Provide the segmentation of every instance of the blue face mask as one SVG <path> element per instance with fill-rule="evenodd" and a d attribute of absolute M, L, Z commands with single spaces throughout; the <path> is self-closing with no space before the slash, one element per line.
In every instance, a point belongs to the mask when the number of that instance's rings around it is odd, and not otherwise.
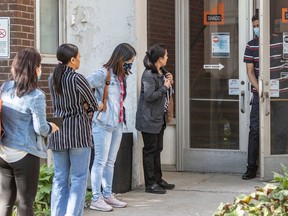
<path fill-rule="evenodd" d="M 253 28 L 253 29 L 255 36 L 259 37 L 260 33 L 260 31 L 259 27 L 257 27 Z"/>

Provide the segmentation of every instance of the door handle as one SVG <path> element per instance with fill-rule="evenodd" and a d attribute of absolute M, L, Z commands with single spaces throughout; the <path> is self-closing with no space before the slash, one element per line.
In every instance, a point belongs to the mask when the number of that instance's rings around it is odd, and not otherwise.
<path fill-rule="evenodd" d="M 245 91 L 241 91 L 240 107 L 241 113 L 245 113 Z"/>

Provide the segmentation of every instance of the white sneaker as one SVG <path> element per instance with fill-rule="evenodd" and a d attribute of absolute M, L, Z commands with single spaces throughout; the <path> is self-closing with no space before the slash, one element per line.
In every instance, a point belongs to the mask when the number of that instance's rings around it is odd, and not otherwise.
<path fill-rule="evenodd" d="M 127 206 L 127 203 L 121 201 L 116 199 L 112 194 L 109 198 L 105 198 L 104 196 L 104 201 L 111 206 L 117 208 L 123 208 Z"/>
<path fill-rule="evenodd" d="M 100 197 L 95 201 L 92 200 L 90 205 L 90 209 L 101 211 L 102 211 L 106 212 L 111 211 L 113 210 L 112 206 L 109 205 L 104 201 L 102 196 Z"/>

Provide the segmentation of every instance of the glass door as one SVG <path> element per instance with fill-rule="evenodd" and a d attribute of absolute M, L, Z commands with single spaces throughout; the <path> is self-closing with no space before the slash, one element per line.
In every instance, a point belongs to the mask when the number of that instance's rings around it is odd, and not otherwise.
<path fill-rule="evenodd" d="M 273 172 L 277 171 L 281 168 L 281 163 L 287 166 L 288 156 L 288 0 L 277 0 L 269 1 L 259 1 L 260 35 L 259 40 L 260 60 L 260 72 L 259 83 L 261 87 L 259 92 L 260 96 L 260 133 L 261 135 L 260 140 L 261 145 L 260 158 L 260 173 L 262 178 L 267 179 L 273 179 Z"/>
<path fill-rule="evenodd" d="M 246 167 L 247 155 L 247 148 L 249 116 L 249 104 L 250 94 L 245 65 L 243 62 L 243 56 L 246 44 L 250 35 L 249 28 L 251 24 L 247 21 L 251 14 L 250 9 L 251 6 L 249 1 L 231 0 L 205 0 L 201 1 L 190 1 L 189 7 L 189 37 L 185 39 L 189 45 L 186 60 L 189 66 L 186 75 L 177 76 L 183 79 L 184 87 L 189 92 L 178 96 L 184 100 L 188 99 L 188 103 L 182 105 L 189 107 L 185 110 L 180 104 L 178 108 L 180 118 L 177 123 L 180 128 L 179 134 L 184 130 L 188 132 L 182 135 L 188 139 L 178 139 L 182 151 L 181 160 L 182 170 L 189 171 L 222 172 L 232 172 L 239 173 L 244 171 Z M 185 115 L 186 119 L 181 120 L 181 112 Z M 187 98 L 183 98 L 185 94 L 187 94 Z"/>

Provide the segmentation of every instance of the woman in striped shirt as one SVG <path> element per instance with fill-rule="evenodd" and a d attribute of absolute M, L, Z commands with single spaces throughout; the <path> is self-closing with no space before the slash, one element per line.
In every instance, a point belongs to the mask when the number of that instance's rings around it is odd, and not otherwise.
<path fill-rule="evenodd" d="M 72 44 L 62 44 L 57 51 L 57 58 L 59 62 L 49 80 L 49 86 L 52 99 L 53 108 L 55 117 L 63 117 L 63 121 L 59 131 L 49 137 L 49 143 L 48 148 L 52 149 L 54 161 L 54 175 L 52 188 L 51 207 L 51 216 L 75 215 L 79 216 L 83 214 L 83 210 L 85 199 L 88 168 L 92 143 L 91 129 L 87 113 L 84 108 L 84 104 L 88 104 L 90 112 L 96 110 L 98 106 L 97 101 L 91 90 L 90 86 L 86 79 L 80 74 L 76 72 L 80 65 L 80 53 L 77 47 Z"/>

